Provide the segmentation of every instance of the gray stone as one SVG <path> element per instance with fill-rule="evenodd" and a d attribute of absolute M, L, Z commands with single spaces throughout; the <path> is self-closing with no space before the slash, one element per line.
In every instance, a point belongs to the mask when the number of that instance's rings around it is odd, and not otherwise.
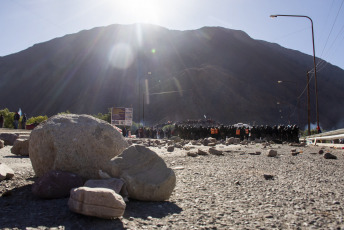
<path fill-rule="evenodd" d="M 113 177 L 122 179 L 125 181 L 129 197 L 139 200 L 148 201 L 163 201 L 169 199 L 170 196 L 176 184 L 176 177 L 172 169 L 168 168 L 163 159 L 156 154 L 156 153 L 145 147 L 140 145 L 133 145 L 126 149 L 119 155 L 111 160 L 111 172 L 108 173 Z"/>
<path fill-rule="evenodd" d="M 66 197 L 70 195 L 70 189 L 83 186 L 84 182 L 83 178 L 73 173 L 66 172 L 54 170 L 52 170 L 36 180 L 32 187 L 32 191 L 35 196 L 45 199 L 53 199 L 62 198 Z"/>
<path fill-rule="evenodd" d="M 168 146 L 167 151 L 169 152 L 173 152 L 174 150 L 174 146 Z"/>
<path fill-rule="evenodd" d="M 3 163 L 0 163 L 0 181 L 1 181 L 5 179 L 12 179 L 14 175 L 14 172 L 10 167 Z"/>
<path fill-rule="evenodd" d="M 240 142 L 240 138 L 234 138 L 233 140 L 233 144 L 239 144 Z"/>
<path fill-rule="evenodd" d="M 121 179 L 113 178 L 109 178 L 111 179 L 93 180 L 88 180 L 84 185 L 84 187 L 97 188 L 106 188 L 114 190 L 117 194 L 120 194 L 120 192 L 125 182 Z"/>
<path fill-rule="evenodd" d="M 211 143 L 214 143 L 210 145 L 213 146 L 215 145 L 212 145 L 217 143 L 215 142 L 217 142 L 215 138 L 209 137 L 210 138 L 205 138 L 203 141 L 203 145 L 206 146 L 207 146 Z"/>
<path fill-rule="evenodd" d="M 273 180 L 274 178 L 274 176 L 273 175 L 265 174 L 262 176 L 267 180 Z"/>
<path fill-rule="evenodd" d="M 3 140 L 5 145 L 13 145 L 16 139 L 18 139 L 19 135 L 12 133 L 1 133 L 0 136 L 0 140 Z"/>
<path fill-rule="evenodd" d="M 183 148 L 183 145 L 179 143 L 176 143 L 175 146 L 175 148 Z"/>
<path fill-rule="evenodd" d="M 197 141 L 196 140 L 192 140 L 191 143 L 193 145 L 199 145 L 201 144 Z"/>
<path fill-rule="evenodd" d="M 69 209 L 74 212 L 85 215 L 89 216 L 93 216 L 105 219 L 114 219 L 119 217 L 123 215 L 126 207 L 126 205 L 122 197 L 114 191 L 110 189 L 104 188 L 99 188 L 79 187 L 71 190 L 71 194 L 68 203 Z"/>
<path fill-rule="evenodd" d="M 207 152 L 200 149 L 198 149 L 198 155 L 208 155 L 208 153 Z"/>
<path fill-rule="evenodd" d="M 181 138 L 177 136 L 173 136 L 169 139 L 172 140 L 177 143 L 177 142 L 181 142 Z"/>
<path fill-rule="evenodd" d="M 248 145 L 248 141 L 241 141 L 240 144 L 243 145 Z"/>
<path fill-rule="evenodd" d="M 18 138 L 14 143 L 12 148 L 11 149 L 11 153 L 16 154 L 14 155 L 29 156 L 29 141 L 28 139 L 24 139 Z"/>
<path fill-rule="evenodd" d="M 337 156 L 334 155 L 330 153 L 325 153 L 324 156 L 325 159 L 337 159 Z"/>
<path fill-rule="evenodd" d="M 2 140 L 0 140 L 0 149 L 4 147 L 4 141 Z"/>
<path fill-rule="evenodd" d="M 224 155 L 223 152 L 214 148 L 209 148 L 209 153 L 213 155 L 216 155 L 221 156 L 219 155 Z"/>
<path fill-rule="evenodd" d="M 187 152 L 187 156 L 196 157 L 198 156 L 197 152 L 189 151 L 191 152 Z"/>
<path fill-rule="evenodd" d="M 31 133 L 29 144 L 29 153 L 31 162 L 34 170 L 37 176 L 42 176 L 50 170 L 58 170 L 70 172 L 77 174 L 87 179 L 99 179 L 98 170 L 109 171 L 109 163 L 111 159 L 121 153 L 128 145 L 122 135 L 112 126 L 108 123 L 88 115 L 83 115 L 67 114 L 54 116 L 37 126 Z"/>
<path fill-rule="evenodd" d="M 270 157 L 276 157 L 277 156 L 277 152 L 278 151 L 274 150 L 271 149 L 267 151 L 267 156 Z"/>
<path fill-rule="evenodd" d="M 294 151 L 294 153 L 292 150 L 291 154 L 292 156 L 296 156 L 300 154 L 300 152 L 298 152 Z"/>

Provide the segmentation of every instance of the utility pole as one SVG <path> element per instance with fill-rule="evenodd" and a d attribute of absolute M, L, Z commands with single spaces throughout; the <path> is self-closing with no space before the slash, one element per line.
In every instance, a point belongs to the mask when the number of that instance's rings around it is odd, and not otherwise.
<path fill-rule="evenodd" d="M 271 18 L 276 18 L 280 16 L 285 17 L 294 17 L 305 18 L 309 19 L 311 23 L 312 35 L 313 53 L 314 72 L 315 84 L 316 110 L 317 128 L 317 132 L 320 133 L 320 126 L 319 115 L 318 96 L 317 77 L 316 60 L 315 51 L 314 32 L 313 25 L 313 21 L 310 17 L 303 15 L 270 15 Z"/>
<path fill-rule="evenodd" d="M 311 133 L 310 128 L 310 95 L 309 80 L 309 70 L 307 73 L 307 103 L 308 119 L 308 135 L 312 134 Z"/>

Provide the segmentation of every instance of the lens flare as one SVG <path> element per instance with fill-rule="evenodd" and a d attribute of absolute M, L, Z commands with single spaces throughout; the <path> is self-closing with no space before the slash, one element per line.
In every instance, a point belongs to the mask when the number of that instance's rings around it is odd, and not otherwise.
<path fill-rule="evenodd" d="M 123 43 L 118 43 L 120 44 L 116 44 L 111 50 L 109 54 L 109 63 L 114 67 L 120 69 L 126 69 L 131 66 L 134 60 L 134 55 L 131 47 L 127 44 Z"/>

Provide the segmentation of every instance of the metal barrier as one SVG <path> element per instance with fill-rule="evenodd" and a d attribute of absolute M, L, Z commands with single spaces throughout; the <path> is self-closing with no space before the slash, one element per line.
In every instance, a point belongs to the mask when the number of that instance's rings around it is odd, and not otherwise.
<path fill-rule="evenodd" d="M 332 146 L 342 148 L 344 148 L 344 129 L 337 129 L 339 130 L 335 130 L 318 134 L 309 136 L 306 137 L 306 141 L 308 145 L 317 145 Z"/>

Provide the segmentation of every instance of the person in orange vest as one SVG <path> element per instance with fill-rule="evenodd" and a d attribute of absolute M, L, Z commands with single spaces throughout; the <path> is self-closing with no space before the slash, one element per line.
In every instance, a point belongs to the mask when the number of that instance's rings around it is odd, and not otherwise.
<path fill-rule="evenodd" d="M 240 128 L 237 128 L 236 131 L 236 136 L 240 136 Z"/>
<path fill-rule="evenodd" d="M 213 126 L 210 130 L 211 137 L 214 138 L 215 134 L 215 129 Z"/>

